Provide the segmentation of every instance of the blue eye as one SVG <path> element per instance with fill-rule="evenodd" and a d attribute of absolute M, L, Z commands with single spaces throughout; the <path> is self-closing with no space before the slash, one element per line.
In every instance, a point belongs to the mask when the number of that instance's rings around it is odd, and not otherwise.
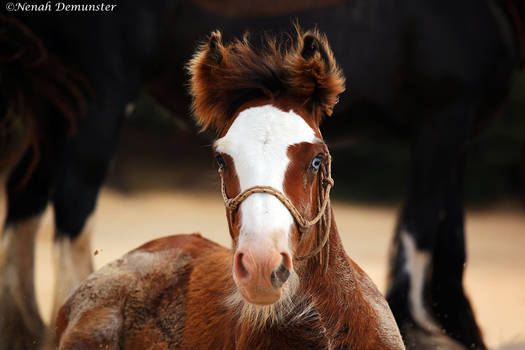
<path fill-rule="evenodd" d="M 319 154 L 313 159 L 311 164 L 311 168 L 315 170 L 318 170 L 322 163 L 323 159 L 323 155 L 321 154 Z"/>
<path fill-rule="evenodd" d="M 226 163 L 223 157 L 219 154 L 217 154 L 216 157 L 216 161 L 218 165 L 219 169 L 224 169 L 226 167 Z"/>

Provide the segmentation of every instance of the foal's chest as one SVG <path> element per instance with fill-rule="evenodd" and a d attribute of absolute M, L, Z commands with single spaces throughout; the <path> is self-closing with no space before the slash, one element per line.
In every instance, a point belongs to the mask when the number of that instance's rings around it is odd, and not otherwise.
<path fill-rule="evenodd" d="M 202 337 L 191 339 L 184 338 L 182 349 L 203 349 L 244 350 L 248 349 L 253 350 L 287 349 L 294 350 L 298 349 L 307 350 L 327 350 L 331 348 L 328 338 L 322 328 L 314 327 L 302 327 L 298 325 L 294 327 L 273 326 L 263 330 L 248 330 L 232 329 L 228 327 L 221 327 L 215 335 L 203 333 Z"/>
<path fill-rule="evenodd" d="M 226 350 L 236 349 L 240 350 L 297 349 L 314 349 L 318 350 L 331 349 L 330 338 L 327 334 L 316 311 L 312 308 L 305 314 L 298 306 L 297 310 L 291 310 L 288 316 L 276 321 L 256 324 L 253 320 L 247 319 L 230 318 L 225 315 L 225 319 L 214 323 L 215 315 L 206 320 L 200 320 L 201 333 L 186 329 L 183 349 L 222 349 Z"/>

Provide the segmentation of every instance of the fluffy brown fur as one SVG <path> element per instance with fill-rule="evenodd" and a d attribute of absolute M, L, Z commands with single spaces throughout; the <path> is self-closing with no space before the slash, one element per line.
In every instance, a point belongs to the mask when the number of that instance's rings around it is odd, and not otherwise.
<path fill-rule="evenodd" d="M 263 44 L 256 48 L 250 41 L 246 33 L 242 40 L 238 39 L 226 45 L 222 43 L 221 33 L 217 30 L 211 34 L 207 43 L 203 44 L 188 65 L 188 69 L 191 75 L 190 88 L 193 99 L 193 111 L 199 124 L 203 130 L 211 126 L 220 131 L 234 115 L 235 111 L 245 102 L 262 97 L 273 98 L 279 96 L 288 96 L 296 100 L 300 106 L 308 108 L 314 121 L 317 125 L 325 115 L 331 115 L 334 106 L 338 100 L 338 95 L 344 91 L 344 75 L 336 63 L 326 37 L 315 30 L 303 31 L 296 25 L 296 33 L 289 35 L 288 41 L 283 44 L 277 44 L 275 39 L 265 36 Z"/>
<path fill-rule="evenodd" d="M 324 275 L 316 262 L 311 260 L 298 268 L 297 273 L 301 281 L 295 293 L 284 303 L 267 310 L 263 307 L 244 305 L 242 299 L 234 301 L 236 288 L 231 274 L 232 252 L 198 235 L 179 235 L 162 238 L 148 243 L 92 274 L 71 296 L 59 313 L 57 321 L 57 337 L 60 350 L 79 349 L 224 349 L 315 349 L 400 350 L 404 349 L 394 320 L 383 297 L 363 271 L 345 254 L 334 224 L 331 235 L 330 270 Z M 266 315 L 269 310 L 274 315 Z"/>

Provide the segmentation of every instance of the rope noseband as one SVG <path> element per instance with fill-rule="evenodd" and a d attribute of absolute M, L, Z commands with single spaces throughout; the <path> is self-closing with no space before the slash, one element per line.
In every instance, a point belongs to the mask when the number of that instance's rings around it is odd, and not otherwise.
<path fill-rule="evenodd" d="M 326 273 L 328 265 L 329 244 L 328 240 L 331 226 L 331 218 L 330 191 L 334 184 L 331 174 L 331 157 L 328 153 L 326 160 L 319 169 L 318 174 L 318 190 L 317 203 L 318 213 L 313 219 L 309 220 L 304 217 L 285 194 L 271 186 L 254 186 L 249 188 L 232 198 L 228 198 L 225 187 L 223 174 L 223 170 L 219 168 L 219 173 L 221 181 L 221 190 L 225 205 L 228 210 L 228 225 L 232 233 L 232 223 L 233 215 L 243 201 L 251 195 L 257 193 L 264 193 L 272 195 L 278 199 L 289 211 L 296 223 L 301 237 L 299 243 L 303 242 L 313 226 L 317 224 L 319 234 L 317 238 L 317 247 L 305 255 L 297 258 L 297 260 L 306 260 L 318 255 L 325 272 Z"/>

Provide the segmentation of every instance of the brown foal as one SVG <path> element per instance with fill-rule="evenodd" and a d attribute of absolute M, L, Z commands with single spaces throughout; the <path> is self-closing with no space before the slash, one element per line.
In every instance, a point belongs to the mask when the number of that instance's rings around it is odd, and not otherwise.
<path fill-rule="evenodd" d="M 302 32 L 300 28 L 281 43 L 268 37 L 257 49 L 246 37 L 223 45 L 220 33 L 215 31 L 198 51 L 189 65 L 194 112 L 202 128 L 214 127 L 218 136 L 214 144 L 233 248 L 227 249 L 196 234 L 171 236 L 149 242 L 95 272 L 72 294 L 60 311 L 57 323 L 59 349 L 153 349 L 405 349 L 398 330 L 386 301 L 369 278 L 345 253 L 330 207 L 329 193 L 333 183 L 330 172 L 330 155 L 319 130 L 319 124 L 324 116 L 330 115 L 339 95 L 344 89 L 344 79 L 325 37 L 316 31 Z"/>

